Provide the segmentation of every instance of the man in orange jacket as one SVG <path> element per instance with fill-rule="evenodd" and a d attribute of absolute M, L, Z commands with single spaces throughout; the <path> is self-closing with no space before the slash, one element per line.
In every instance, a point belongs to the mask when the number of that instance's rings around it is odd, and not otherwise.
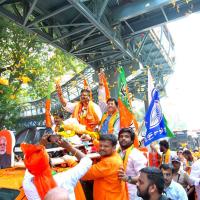
<path fill-rule="evenodd" d="M 100 136 L 99 149 L 99 153 L 101 156 L 101 160 L 95 164 L 94 163 L 88 172 L 84 175 L 82 179 L 85 180 L 94 180 L 93 194 L 94 200 L 114 199 L 115 200 L 127 200 L 128 198 L 127 188 L 126 187 L 125 182 L 119 180 L 118 175 L 118 171 L 121 166 L 123 166 L 123 164 L 122 160 L 116 151 L 117 138 L 112 134 L 105 134 Z"/>

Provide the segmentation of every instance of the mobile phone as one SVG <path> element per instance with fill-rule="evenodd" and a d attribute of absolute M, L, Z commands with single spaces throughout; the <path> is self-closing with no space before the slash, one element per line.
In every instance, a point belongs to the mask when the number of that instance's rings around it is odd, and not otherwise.
<path fill-rule="evenodd" d="M 50 135 L 47 139 L 48 142 L 50 142 L 54 143 L 58 141 L 61 137 L 60 135 Z"/>

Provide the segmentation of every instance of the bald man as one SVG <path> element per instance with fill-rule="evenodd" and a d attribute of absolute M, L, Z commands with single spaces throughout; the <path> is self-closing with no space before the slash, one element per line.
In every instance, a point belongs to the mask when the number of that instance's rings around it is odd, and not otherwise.
<path fill-rule="evenodd" d="M 51 189 L 46 195 L 44 199 L 45 200 L 69 200 L 69 196 L 67 190 L 63 188 L 58 187 L 54 187 L 56 188 Z"/>

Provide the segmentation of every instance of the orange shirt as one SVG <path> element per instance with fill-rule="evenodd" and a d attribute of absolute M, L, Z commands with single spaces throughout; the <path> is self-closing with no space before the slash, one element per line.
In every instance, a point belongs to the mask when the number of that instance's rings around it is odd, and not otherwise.
<path fill-rule="evenodd" d="M 128 196 L 126 186 L 124 181 L 119 180 L 118 175 L 118 171 L 120 167 L 120 166 L 124 166 L 122 160 L 119 155 L 115 152 L 110 156 L 106 157 L 102 157 L 100 161 L 96 164 L 93 164 L 92 166 L 82 179 L 85 180 L 94 180 L 94 184 L 93 191 L 94 200 L 112 200 L 110 199 L 117 200 L 127 200 Z"/>

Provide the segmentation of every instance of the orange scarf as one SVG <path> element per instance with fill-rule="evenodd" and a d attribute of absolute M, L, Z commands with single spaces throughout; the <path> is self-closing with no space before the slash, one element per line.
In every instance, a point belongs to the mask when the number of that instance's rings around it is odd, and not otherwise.
<path fill-rule="evenodd" d="M 109 121 L 108 126 L 108 133 L 111 134 L 113 133 L 114 129 L 115 122 L 116 122 L 119 117 L 119 112 L 117 111 L 114 113 L 113 113 Z M 104 122 L 107 118 L 108 117 L 108 113 L 106 113 L 108 112 L 104 113 L 103 117 L 102 117 L 100 125 L 100 130 Z"/>
<path fill-rule="evenodd" d="M 86 126 L 86 129 L 89 131 L 94 131 L 95 127 L 99 124 L 100 120 L 98 117 L 98 116 L 95 111 L 94 107 L 94 103 L 91 101 L 89 101 L 87 109 L 85 115 L 83 116 L 80 115 L 82 109 L 82 105 L 80 101 L 75 107 L 74 111 L 72 115 L 72 117 L 78 119 L 79 123 Z"/>
<path fill-rule="evenodd" d="M 47 154 L 44 146 L 40 145 L 25 144 L 21 144 L 21 148 L 23 152 L 25 157 L 24 159 L 24 163 L 26 167 L 33 176 L 34 174 L 34 178 L 33 181 L 37 189 L 39 195 L 42 200 L 43 200 L 47 192 L 51 189 L 55 187 L 56 187 L 56 183 L 52 176 L 51 169 L 49 163 L 49 158 L 48 154 Z"/>

